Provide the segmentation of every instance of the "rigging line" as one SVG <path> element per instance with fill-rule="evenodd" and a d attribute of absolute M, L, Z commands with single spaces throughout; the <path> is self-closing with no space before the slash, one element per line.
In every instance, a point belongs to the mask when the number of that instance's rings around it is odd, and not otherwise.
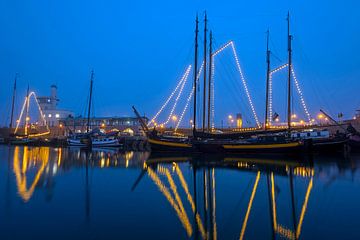
<path fill-rule="evenodd" d="M 182 81 L 182 85 L 181 86 L 178 94 L 175 100 L 175 102 L 166 121 L 167 122 L 163 123 L 164 125 L 168 123 L 170 121 L 170 117 L 171 118 L 176 107 L 179 99 L 182 94 L 183 90 L 184 87 L 186 83 L 191 69 L 191 65 L 189 65 L 184 76 L 183 77 L 181 81 Z"/>
<path fill-rule="evenodd" d="M 235 46 L 233 41 L 231 45 L 236 62 L 240 75 L 242 82 L 244 86 L 245 90 L 247 96 L 256 122 L 259 128 L 261 127 L 261 125 L 257 116 L 254 105 L 249 92 L 247 84 L 242 71 L 238 57 L 236 51 Z"/>
<path fill-rule="evenodd" d="M 291 67 L 291 72 L 295 83 L 296 89 L 299 95 L 301 104 L 302 104 L 303 109 L 307 117 L 309 122 L 311 123 L 311 116 L 308 110 L 308 108 L 304 99 L 303 94 L 301 90 L 299 82 L 295 74 L 293 67 Z M 272 78 L 272 74 L 273 74 L 283 69 L 288 67 L 288 64 L 285 64 L 275 69 L 270 72 Z M 272 99 L 272 80 L 271 82 L 271 86 L 270 90 L 271 94 L 270 95 L 270 99 Z M 271 107 L 271 113 L 272 111 L 272 105 Z M 272 100 L 271 101 L 272 103 Z"/>
<path fill-rule="evenodd" d="M 149 120 L 148 126 L 150 126 L 152 122 L 153 124 L 155 121 L 155 120 L 164 109 L 172 98 L 178 89 L 181 85 L 183 80 L 184 80 L 184 76 L 185 76 L 187 72 L 186 70 L 182 77 L 173 91 L 167 99 L 160 109 L 151 120 L 150 122 Z"/>
<path fill-rule="evenodd" d="M 300 87 L 299 83 L 295 74 L 295 72 L 293 68 L 293 66 L 291 66 L 291 70 L 292 74 L 296 87 L 298 93 L 300 97 L 300 100 L 306 115 L 307 115 L 308 120 L 311 124 L 311 117 L 306 104 Z"/>
<path fill-rule="evenodd" d="M 283 69 L 287 67 L 288 66 L 287 62 L 286 64 L 280 66 L 271 71 L 270 70 L 269 85 L 269 118 L 269 122 L 270 126 L 272 122 L 273 110 L 273 77 L 272 75 L 277 72 L 278 72 Z"/>
<path fill-rule="evenodd" d="M 187 102 L 185 106 L 177 124 L 174 130 L 176 132 L 180 124 L 187 109 L 190 101 L 194 93 L 194 87 L 193 87 L 187 99 Z M 212 54 L 213 58 L 213 64 L 215 60 L 215 56 L 222 52 L 224 50 L 231 45 L 232 41 L 229 41 L 229 42 L 225 44 L 220 48 Z M 198 72 L 196 81 L 199 82 L 199 79 L 201 74 L 204 67 L 204 62 L 202 62 L 202 64 Z M 212 70 L 213 74 L 214 74 L 215 69 Z M 214 82 L 214 81 L 215 80 L 211 81 Z M 214 66 L 215 68 L 215 65 Z M 214 97 L 214 94 L 213 95 Z"/>
<path fill-rule="evenodd" d="M 19 118 L 18 117 L 16 127 L 14 133 L 15 134 L 16 134 L 18 130 L 21 120 L 22 117 L 26 106 L 27 98 L 26 96 L 25 99 L 25 100 L 21 110 Z"/>
<path fill-rule="evenodd" d="M 235 80 L 236 81 L 222 81 L 227 91 L 231 92 L 231 95 L 234 96 L 232 103 L 236 105 L 236 108 L 240 110 L 243 109 L 246 111 L 250 110 L 249 111 L 249 112 L 251 116 L 251 109 L 249 108 L 248 107 L 246 103 L 247 101 L 245 96 L 242 96 L 245 94 L 240 94 L 238 93 L 243 92 L 243 87 L 242 87 L 240 82 Z M 233 71 L 229 69 L 235 69 L 237 72 L 236 67 L 232 62 L 230 63 L 226 63 L 222 61 L 224 59 L 219 59 L 219 62 L 218 66 L 221 65 L 221 69 L 219 66 L 218 68 L 219 76 L 225 75 L 225 79 L 234 79 L 233 75 Z M 251 121 L 247 114 L 244 115 L 244 116 L 248 122 L 249 119 Z M 234 74 L 236 74 L 236 78 L 238 77 L 237 73 Z M 231 65 L 230 68 L 227 66 Z M 245 106 L 244 108 L 244 104 L 245 102 Z"/>
<path fill-rule="evenodd" d="M 193 86 L 191 91 L 190 92 L 189 96 L 188 96 L 186 104 L 182 112 L 178 122 L 174 130 L 176 132 L 180 124 L 183 119 L 183 117 L 187 109 L 191 99 L 194 93 L 194 86 Z M 200 76 L 202 71 L 203 71 L 204 66 L 204 62 L 203 62 L 197 74 L 196 82 L 198 83 L 199 81 Z"/>

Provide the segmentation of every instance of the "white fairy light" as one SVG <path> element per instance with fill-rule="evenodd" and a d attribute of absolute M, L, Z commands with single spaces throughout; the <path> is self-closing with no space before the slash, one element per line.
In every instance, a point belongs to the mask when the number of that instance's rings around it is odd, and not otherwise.
<path fill-rule="evenodd" d="M 173 113 L 177 105 L 179 99 L 182 93 L 184 86 L 185 85 L 188 78 L 189 73 L 191 69 L 191 64 L 187 69 L 187 70 L 184 76 L 183 77 L 182 82 L 183 82 L 181 86 L 180 90 L 175 100 L 175 102 L 166 121 L 167 122 L 165 122 L 161 124 L 166 125 L 170 120 L 173 115 Z"/>
<path fill-rule="evenodd" d="M 246 81 L 243 75 L 243 74 L 239 61 L 236 51 L 235 46 L 233 42 L 229 43 L 231 44 L 233 52 L 236 62 L 237 67 L 240 74 L 241 79 L 247 96 L 251 109 L 258 127 L 260 128 L 261 126 L 256 113 L 255 108 L 252 101 L 249 90 L 248 89 Z"/>
<path fill-rule="evenodd" d="M 160 109 L 151 120 L 148 124 L 148 126 L 150 126 L 164 109 L 172 98 L 178 89 L 181 85 L 187 72 L 186 70 L 183 76 L 180 80 L 176 87 L 165 102 Z M 189 68 L 191 66 L 190 64 Z"/>

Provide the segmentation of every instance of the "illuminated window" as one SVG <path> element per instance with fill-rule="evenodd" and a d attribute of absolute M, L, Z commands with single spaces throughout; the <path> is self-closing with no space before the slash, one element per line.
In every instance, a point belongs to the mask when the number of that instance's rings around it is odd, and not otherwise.
<path fill-rule="evenodd" d="M 52 116 L 52 114 L 48 114 L 48 117 L 51 118 Z"/>
<path fill-rule="evenodd" d="M 61 117 L 59 116 L 61 115 L 57 113 L 55 116 L 57 118 Z"/>

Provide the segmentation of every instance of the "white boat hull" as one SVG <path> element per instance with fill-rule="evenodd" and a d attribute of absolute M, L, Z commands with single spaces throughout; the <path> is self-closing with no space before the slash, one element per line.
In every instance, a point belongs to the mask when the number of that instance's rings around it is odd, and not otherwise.
<path fill-rule="evenodd" d="M 67 142 L 69 146 L 77 146 L 82 147 L 86 146 L 86 144 L 80 141 L 82 140 L 78 139 L 68 139 Z"/>
<path fill-rule="evenodd" d="M 100 139 L 102 140 L 97 139 L 93 139 L 92 142 L 92 147 L 121 147 L 122 145 L 119 141 L 118 139 L 108 139 L 104 138 L 106 139 Z"/>

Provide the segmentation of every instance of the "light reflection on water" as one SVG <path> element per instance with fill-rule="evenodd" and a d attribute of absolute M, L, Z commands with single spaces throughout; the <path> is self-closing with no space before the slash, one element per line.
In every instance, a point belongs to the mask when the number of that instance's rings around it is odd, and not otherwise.
<path fill-rule="evenodd" d="M 16 147 L 0 146 L 0 194 L 0 238 L 5 239 L 54 239 L 74 238 L 81 239 L 112 239 L 116 238 L 135 239 L 145 238 L 168 239 L 309 239 L 317 238 L 340 239 L 360 239 L 360 207 L 359 176 L 360 157 L 354 156 L 348 159 L 340 157 L 315 157 L 311 159 L 265 159 L 224 156 L 152 156 L 147 152 L 123 152 L 116 150 L 93 149 L 92 151 L 84 151 L 77 148 Z"/>

